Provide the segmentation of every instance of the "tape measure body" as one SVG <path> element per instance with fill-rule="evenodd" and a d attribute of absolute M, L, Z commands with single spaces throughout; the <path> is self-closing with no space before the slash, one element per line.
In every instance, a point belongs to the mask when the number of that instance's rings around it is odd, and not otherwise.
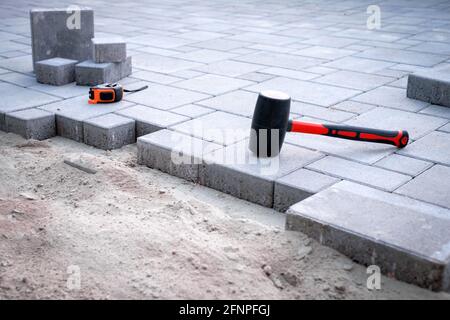
<path fill-rule="evenodd" d="M 133 90 L 129 90 L 125 89 L 118 83 L 111 83 L 113 84 L 107 83 L 109 84 L 103 84 L 95 86 L 90 88 L 89 93 L 89 104 L 108 103 L 112 103 L 121 101 L 125 92 L 131 93 L 140 91 L 148 88 L 147 85 L 137 89 Z"/>

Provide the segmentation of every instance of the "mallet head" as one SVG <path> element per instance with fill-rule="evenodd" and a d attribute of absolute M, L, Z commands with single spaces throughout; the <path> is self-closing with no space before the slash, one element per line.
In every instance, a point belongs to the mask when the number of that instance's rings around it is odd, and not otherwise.
<path fill-rule="evenodd" d="M 260 92 L 256 104 L 254 111 L 251 128 L 251 132 L 249 144 L 249 149 L 259 157 L 272 157 L 278 155 L 281 149 L 285 136 L 287 130 L 290 110 L 290 103 L 291 99 L 289 95 L 279 91 L 268 90 Z"/>

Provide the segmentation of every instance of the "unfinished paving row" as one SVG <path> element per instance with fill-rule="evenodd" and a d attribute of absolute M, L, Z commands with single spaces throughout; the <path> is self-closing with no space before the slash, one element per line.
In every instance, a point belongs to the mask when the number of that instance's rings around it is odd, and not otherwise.
<path fill-rule="evenodd" d="M 405 239 L 411 231 L 400 227 L 413 221 L 411 216 L 396 213 L 398 204 L 414 200 L 415 206 L 437 209 L 418 210 L 422 221 L 427 221 L 430 212 L 439 212 L 442 219 L 450 219 L 450 171 L 450 108 L 407 97 L 408 75 L 417 72 L 450 70 L 450 56 L 448 41 L 450 19 L 448 2 L 422 4 L 418 1 L 382 6 L 383 22 L 381 30 L 367 31 L 365 7 L 357 3 L 337 4 L 331 8 L 324 2 L 313 8 L 301 3 L 293 5 L 260 3 L 259 9 L 219 2 L 201 5 L 204 10 L 193 14 L 177 4 L 146 4 L 147 13 L 121 8 L 121 17 L 113 19 L 93 3 L 96 24 L 114 24 L 101 32 L 103 36 L 121 36 L 126 38 L 128 51 L 133 60 L 133 73 L 121 82 L 132 89 L 149 84 L 148 90 L 126 95 L 124 101 L 111 105 L 87 105 L 87 89 L 69 85 L 58 87 L 39 85 L 31 76 L 33 67 L 28 44 L 29 32 L 16 26 L 16 21 L 5 19 L 0 36 L 12 50 L 0 52 L 0 92 L 4 98 L 0 106 L 0 129 L 18 133 L 24 132 L 19 125 L 8 125 L 17 111 L 30 110 L 30 118 L 40 109 L 54 116 L 57 135 L 107 149 L 114 148 L 138 140 L 138 162 L 217 189 L 247 200 L 283 211 L 292 205 L 314 194 L 318 196 L 347 183 L 363 186 L 364 193 L 382 194 L 382 200 L 390 210 L 375 209 L 363 215 L 354 223 L 369 224 L 388 215 L 402 220 L 385 228 L 381 224 L 375 240 L 365 242 L 365 248 L 349 245 L 344 253 L 364 264 L 379 264 L 385 272 L 391 272 L 394 264 L 402 271 L 419 254 L 426 262 L 422 273 L 412 276 L 395 273 L 398 278 L 437 290 L 447 290 L 449 255 L 445 234 L 431 248 L 441 251 L 437 261 L 431 251 L 410 250 L 413 245 L 391 239 L 392 232 Z M 347 124 L 381 128 L 404 128 L 410 132 L 411 144 L 401 151 L 392 147 L 304 135 L 288 135 L 279 160 L 280 170 L 270 176 L 262 173 L 267 163 L 254 163 L 250 165 L 232 165 L 216 160 L 236 148 L 245 148 L 257 92 L 268 89 L 285 91 L 292 96 L 292 117 L 311 121 Z M 288 219 L 304 221 L 290 224 L 289 228 L 309 233 L 308 224 L 321 219 L 310 215 L 323 209 L 318 201 L 315 212 L 289 211 Z M 385 259 L 377 255 L 360 257 L 361 250 L 370 250 L 376 246 L 396 246 L 396 251 Z M 352 223 L 353 215 L 341 220 L 320 222 L 349 234 L 360 231 L 356 225 L 345 228 L 344 223 Z M 175 166 L 170 163 L 172 152 L 181 149 L 188 159 L 200 159 L 193 164 Z M 344 193 L 339 199 L 339 206 L 352 206 L 352 199 Z M 424 225 L 430 232 L 439 234 L 445 230 L 432 223 Z M 102 132 L 105 138 L 101 142 L 91 138 L 93 132 Z M 17 19 L 23 27 L 29 23 L 24 12 Z M 434 241 L 424 233 L 420 233 L 423 242 Z M 365 211 L 364 200 L 358 210 Z M 148 12 L 158 12 L 153 19 Z M 312 233 L 320 241 L 320 233 Z M 436 22 L 430 26 L 429 18 Z"/>

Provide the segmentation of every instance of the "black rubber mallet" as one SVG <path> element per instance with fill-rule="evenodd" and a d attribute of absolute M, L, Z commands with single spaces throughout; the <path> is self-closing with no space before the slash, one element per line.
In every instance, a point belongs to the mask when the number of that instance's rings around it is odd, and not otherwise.
<path fill-rule="evenodd" d="M 259 157 L 270 157 L 278 155 L 283 144 L 286 132 L 294 132 L 323 135 L 338 138 L 377 143 L 390 144 L 402 149 L 407 145 L 409 138 L 408 132 L 404 130 L 397 130 L 393 131 L 332 124 L 321 124 L 298 121 L 289 119 L 291 97 L 287 94 L 282 92 L 269 90 L 260 92 L 255 107 L 251 126 L 252 130 L 250 136 L 249 149 Z"/>

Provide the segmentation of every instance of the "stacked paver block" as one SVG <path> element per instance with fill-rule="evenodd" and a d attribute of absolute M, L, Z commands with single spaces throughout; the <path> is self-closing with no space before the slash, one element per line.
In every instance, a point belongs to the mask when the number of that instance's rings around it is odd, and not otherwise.
<path fill-rule="evenodd" d="M 84 61 L 76 66 L 76 81 L 78 85 L 96 85 L 104 83 L 110 83 L 115 82 L 130 75 L 132 71 L 132 59 L 126 55 L 126 44 L 122 39 L 95 38 L 92 40 L 93 46 L 93 60 Z"/>
<path fill-rule="evenodd" d="M 245 200 L 260 204 L 267 207 L 272 207 L 274 200 L 274 186 L 275 180 L 316 160 L 324 156 L 320 153 L 290 145 L 284 145 L 279 156 L 271 158 L 257 158 L 248 148 L 248 139 L 243 141 L 233 144 L 205 155 L 203 164 L 200 168 L 200 182 L 201 184 L 224 192 Z"/>
<path fill-rule="evenodd" d="M 377 265 L 381 271 L 401 280 L 434 290 L 450 290 L 450 218 L 450 210 L 402 196 L 378 190 L 347 181 L 343 181 L 308 198 L 290 208 L 287 212 L 286 229 L 300 231 L 317 240 L 324 245 L 332 247 L 350 257 L 357 262 L 366 265 Z"/>
<path fill-rule="evenodd" d="M 76 60 L 66 59 L 58 57 L 40 61 L 35 64 L 35 69 L 36 77 L 37 81 L 41 83 L 55 85 L 59 86 L 67 84 L 75 81 L 75 65 L 79 62 Z"/>
<path fill-rule="evenodd" d="M 446 71 L 432 71 L 410 74 L 408 78 L 407 95 L 410 98 L 419 100 L 434 104 L 450 107 L 450 69 Z"/>
<path fill-rule="evenodd" d="M 44 140 L 52 137 L 56 135 L 55 124 L 55 114 L 39 109 L 30 109 L 9 113 L 5 115 L 5 123 L 6 131 L 18 134 L 27 139 Z"/>
<path fill-rule="evenodd" d="M 135 121 L 115 114 L 107 114 L 98 117 L 83 121 L 84 138 L 84 142 L 89 145 L 105 150 L 111 150 L 120 148 L 125 145 L 131 144 L 135 142 Z"/>
<path fill-rule="evenodd" d="M 170 174 L 193 182 L 198 182 L 199 176 L 199 167 L 202 162 L 203 156 L 208 153 L 221 148 L 222 146 L 180 133 L 165 129 L 141 137 L 137 139 L 138 157 L 138 163 Z"/>
<path fill-rule="evenodd" d="M 94 36 L 94 14 L 92 9 L 86 8 L 72 8 L 62 9 L 34 9 L 30 11 L 32 46 L 33 61 L 34 67 L 38 61 L 58 57 L 81 61 L 92 58 L 92 44 L 91 40 Z"/>

